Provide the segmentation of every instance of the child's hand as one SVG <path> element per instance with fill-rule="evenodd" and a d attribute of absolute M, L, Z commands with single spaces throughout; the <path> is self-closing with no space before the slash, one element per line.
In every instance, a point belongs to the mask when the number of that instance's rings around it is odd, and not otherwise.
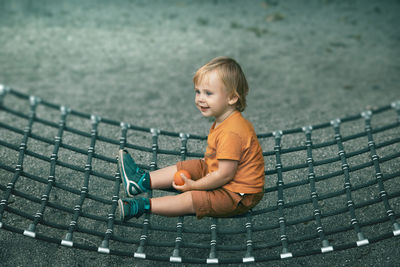
<path fill-rule="evenodd" d="M 187 191 L 192 190 L 192 186 L 195 181 L 186 177 L 182 172 L 181 175 L 181 176 L 184 183 L 183 185 L 176 185 L 174 181 L 172 185 L 176 190 L 184 192 Z"/>

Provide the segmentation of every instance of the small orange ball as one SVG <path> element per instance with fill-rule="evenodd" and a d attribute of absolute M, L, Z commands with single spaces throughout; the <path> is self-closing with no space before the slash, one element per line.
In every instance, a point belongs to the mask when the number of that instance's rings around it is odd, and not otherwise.
<path fill-rule="evenodd" d="M 185 174 L 183 175 L 185 176 L 189 179 L 191 179 L 191 176 L 189 172 L 185 170 L 181 170 L 177 171 L 174 175 L 174 183 L 177 185 L 182 185 L 184 184 L 184 180 L 182 179 L 181 174 Z"/>

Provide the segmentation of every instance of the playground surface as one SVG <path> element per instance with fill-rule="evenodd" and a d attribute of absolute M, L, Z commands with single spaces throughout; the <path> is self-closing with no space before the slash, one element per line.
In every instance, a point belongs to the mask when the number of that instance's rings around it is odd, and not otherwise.
<path fill-rule="evenodd" d="M 253 123 L 257 134 L 321 123 L 376 107 L 387 105 L 400 98 L 400 28 L 400 1 L 336 1 L 330 0 L 296 1 L 221 1 L 57 1 L 0 1 L 0 83 L 24 92 L 76 110 L 146 127 L 155 127 L 163 130 L 207 135 L 211 122 L 201 117 L 194 104 L 192 77 L 197 68 L 216 56 L 231 56 L 241 64 L 249 83 L 248 107 L 243 115 Z M 0 261 L 2 266 L 122 266 L 126 265 L 149 266 L 155 262 L 139 261 L 126 257 L 111 256 L 69 248 L 39 241 L 5 231 L 0 231 Z M 400 265 L 398 238 L 392 238 L 373 245 L 326 254 L 271 262 L 271 266 L 320 266 L 328 264 L 334 266 L 391 266 Z"/>

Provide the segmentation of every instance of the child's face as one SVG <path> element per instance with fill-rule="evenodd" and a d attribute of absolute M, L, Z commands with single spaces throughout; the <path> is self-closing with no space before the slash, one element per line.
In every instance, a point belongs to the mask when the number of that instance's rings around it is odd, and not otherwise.
<path fill-rule="evenodd" d="M 216 71 L 212 71 L 198 84 L 195 85 L 195 103 L 198 108 L 204 117 L 215 117 L 217 123 L 221 122 L 232 113 L 235 109 L 234 105 L 237 101 L 237 97 L 233 96 L 229 94 L 221 80 Z"/>

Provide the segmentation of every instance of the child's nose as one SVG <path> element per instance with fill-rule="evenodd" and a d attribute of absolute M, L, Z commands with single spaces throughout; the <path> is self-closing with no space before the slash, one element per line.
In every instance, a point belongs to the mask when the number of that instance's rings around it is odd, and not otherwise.
<path fill-rule="evenodd" d="M 198 101 L 203 102 L 204 102 L 204 94 L 199 94 L 198 97 Z"/>

